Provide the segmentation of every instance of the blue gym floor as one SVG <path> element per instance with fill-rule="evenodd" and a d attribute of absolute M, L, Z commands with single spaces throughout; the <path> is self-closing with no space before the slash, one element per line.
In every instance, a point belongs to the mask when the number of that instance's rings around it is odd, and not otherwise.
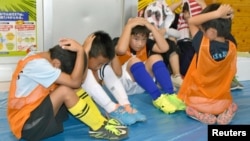
<path fill-rule="evenodd" d="M 201 123 L 186 116 L 184 111 L 177 112 L 169 115 L 165 114 L 153 107 L 151 100 L 148 94 L 138 94 L 129 96 L 131 103 L 135 104 L 136 108 L 147 116 L 147 121 L 139 123 L 129 126 L 129 138 L 126 139 L 126 141 L 165 141 L 207 141 L 207 125 Z M 238 105 L 238 111 L 235 116 L 231 123 L 233 125 L 250 125 L 250 81 L 240 81 L 244 86 L 244 90 L 236 90 L 232 91 L 233 96 L 235 101 Z M 96 140 L 89 137 L 88 132 L 88 127 L 77 120 L 71 116 L 65 123 L 65 131 L 55 136 L 49 138 L 44 141 L 75 141 Z M 11 133 L 7 122 L 6 115 L 7 92 L 0 92 L 0 141 L 18 141 Z"/>

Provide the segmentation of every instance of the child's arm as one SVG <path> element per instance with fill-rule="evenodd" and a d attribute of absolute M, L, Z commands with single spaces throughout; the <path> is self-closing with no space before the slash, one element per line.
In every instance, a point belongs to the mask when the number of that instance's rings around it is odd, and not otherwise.
<path fill-rule="evenodd" d="M 111 60 L 111 64 L 110 64 L 113 70 L 118 77 L 121 77 L 122 73 L 122 67 L 120 63 L 119 59 L 115 54 L 115 57 Z"/>
<path fill-rule="evenodd" d="M 203 23 L 208 21 L 211 20 L 218 18 L 230 18 L 232 15 L 233 10 L 232 9 L 230 5 L 226 4 L 222 4 L 217 10 L 211 12 L 200 14 L 190 18 L 189 19 L 188 21 L 189 25 L 190 32 L 192 37 L 194 37 L 194 35 L 198 32 L 199 28 L 199 26 Z"/>
<path fill-rule="evenodd" d="M 145 19 L 145 22 L 144 23 L 146 27 L 150 30 L 155 41 L 155 43 L 152 49 L 153 51 L 158 53 L 162 53 L 166 52 L 169 48 L 169 46 L 164 37 L 159 29 L 150 23 Z"/>
<path fill-rule="evenodd" d="M 88 36 L 86 40 L 85 38 L 85 40 L 82 46 L 83 46 L 85 52 L 84 61 L 83 76 L 82 82 L 83 80 L 82 84 L 85 80 L 87 75 L 88 70 L 87 72 L 88 68 L 88 66 L 89 52 L 91 48 L 93 40 L 94 40 L 95 36 L 91 34 L 91 35 Z"/>
<path fill-rule="evenodd" d="M 57 84 L 62 84 L 68 86 L 72 88 L 78 88 L 81 86 L 83 78 L 82 80 L 83 75 L 83 69 L 85 61 L 84 60 L 88 50 L 90 49 L 94 36 L 92 35 L 86 39 L 84 46 L 83 46 L 77 42 L 71 39 L 64 39 L 59 42 L 60 46 L 61 46 L 65 49 L 76 52 L 77 54 L 77 55 L 74 68 L 71 74 L 62 73 L 56 81 Z M 62 62 L 60 63 L 64 63 L 66 62 Z"/>
<path fill-rule="evenodd" d="M 145 19 L 141 17 L 137 17 L 135 18 L 130 18 L 125 26 L 121 35 L 119 39 L 115 48 L 117 56 L 118 55 L 124 55 L 126 52 L 129 46 L 129 43 L 130 41 L 132 28 L 138 25 L 142 25 L 143 27 L 144 23 L 143 24 L 142 19 Z"/>

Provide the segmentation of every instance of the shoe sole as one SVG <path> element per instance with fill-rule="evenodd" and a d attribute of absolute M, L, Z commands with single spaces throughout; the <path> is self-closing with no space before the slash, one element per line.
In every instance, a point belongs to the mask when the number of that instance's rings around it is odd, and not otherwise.
<path fill-rule="evenodd" d="M 102 139 L 112 141 L 120 141 L 128 138 L 128 135 L 121 138 L 115 139 L 105 138 L 103 138 L 99 137 L 101 138 L 93 136 L 90 135 L 91 138 L 96 139 Z"/>
<path fill-rule="evenodd" d="M 234 90 L 240 90 L 244 89 L 244 87 L 238 86 L 234 87 L 229 89 Z"/>

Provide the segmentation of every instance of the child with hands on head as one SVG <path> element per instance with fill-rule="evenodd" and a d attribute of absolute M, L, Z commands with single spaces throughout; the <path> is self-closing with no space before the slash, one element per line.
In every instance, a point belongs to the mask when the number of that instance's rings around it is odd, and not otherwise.
<path fill-rule="evenodd" d="M 121 36 L 114 39 L 116 54 L 118 57 L 122 66 L 119 70 L 115 70 L 116 74 L 119 75 L 123 85 L 128 94 L 142 93 L 146 91 L 151 97 L 153 101 L 153 105 L 158 108 L 165 113 L 173 113 L 177 110 L 184 110 L 185 106 L 180 99 L 179 100 L 174 92 L 173 85 L 171 81 L 170 74 L 163 60 L 161 55 L 155 54 L 149 55 L 152 51 L 157 53 L 161 53 L 166 52 L 169 48 L 168 44 L 162 35 L 156 27 L 150 23 L 144 18 L 140 17 L 130 18 L 124 28 Z M 149 39 L 149 34 L 151 33 L 154 38 L 154 40 Z"/>
<path fill-rule="evenodd" d="M 113 69 L 114 69 L 118 66 L 117 63 L 119 61 L 115 55 L 115 51 L 113 43 L 111 38 L 107 32 L 101 31 L 97 31 L 94 33 L 95 37 L 93 41 L 92 46 L 89 52 L 88 61 L 88 68 L 86 78 L 82 86 L 92 97 L 98 105 L 99 105 L 107 112 L 108 116 L 119 120 L 122 124 L 126 125 L 130 125 L 135 123 L 138 121 L 145 121 L 146 119 L 145 115 L 141 114 L 134 106 L 133 108 L 128 98 L 128 96 L 121 82 L 118 77 L 115 73 Z M 105 90 L 103 84 L 115 99 L 114 101 Z"/>
<path fill-rule="evenodd" d="M 234 102 L 231 94 L 230 87 L 233 78 L 236 72 L 236 67 L 237 51 L 234 43 L 226 38 L 230 35 L 233 14 L 233 10 L 231 6 L 227 4 L 214 3 L 207 6 L 200 14 L 188 19 L 190 33 L 193 37 L 192 42 L 195 52 L 194 56 L 184 79 L 183 84 L 178 93 L 178 97 L 182 99 L 187 104 L 186 111 L 187 115 L 206 124 L 229 124 L 233 118 L 237 110 L 237 106 Z"/>
<path fill-rule="evenodd" d="M 121 128 L 120 123 L 114 119 L 106 119 L 100 112 L 86 92 L 83 98 L 77 95 L 84 90 L 78 90 L 82 84 L 84 72 L 86 65 L 86 57 L 91 46 L 92 42 L 95 37 L 94 35 L 90 35 L 85 41 L 84 47 L 74 40 L 66 38 L 59 41 L 59 45 L 57 45 L 44 52 L 30 52 L 22 59 L 18 63 L 15 71 L 13 74 L 10 86 L 7 107 L 7 117 L 11 130 L 16 138 L 35 141 L 41 140 L 55 135 L 63 131 L 63 123 L 68 117 L 69 112 L 85 124 L 90 127 L 89 135 L 96 138 L 109 139 L 119 139 L 127 137 L 127 128 L 123 126 L 123 133 L 117 128 Z"/>

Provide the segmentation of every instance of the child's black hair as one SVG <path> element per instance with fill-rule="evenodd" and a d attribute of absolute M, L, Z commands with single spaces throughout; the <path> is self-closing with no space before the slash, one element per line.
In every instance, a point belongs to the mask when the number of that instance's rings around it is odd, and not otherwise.
<path fill-rule="evenodd" d="M 93 33 L 95 35 L 95 39 L 93 40 L 91 48 L 89 53 L 89 57 L 97 57 L 101 55 L 102 56 L 105 58 L 109 58 L 107 59 L 111 60 L 113 59 L 115 55 L 115 51 L 114 46 L 112 40 L 112 39 L 109 34 L 103 31 L 97 31 Z"/>
<path fill-rule="evenodd" d="M 138 26 L 133 27 L 131 33 L 131 35 L 135 35 L 140 34 L 147 37 L 148 39 L 150 32 L 146 26 L 136 25 Z"/>
<path fill-rule="evenodd" d="M 74 68 L 76 59 L 76 52 L 74 52 L 67 50 L 62 49 L 59 45 L 55 45 L 55 46 L 49 49 L 51 59 L 58 59 L 61 63 L 61 67 L 59 68 L 63 71 L 62 72 L 68 73 L 66 74 L 71 74 Z"/>

